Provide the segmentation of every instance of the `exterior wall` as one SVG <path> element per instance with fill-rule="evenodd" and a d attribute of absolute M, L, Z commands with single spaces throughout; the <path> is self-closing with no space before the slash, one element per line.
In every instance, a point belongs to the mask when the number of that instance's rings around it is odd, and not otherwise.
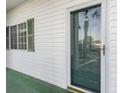
<path fill-rule="evenodd" d="M 110 37 L 109 43 L 110 41 L 109 46 L 109 51 L 110 49 L 109 56 L 110 54 L 109 59 L 109 64 L 110 62 L 109 67 L 109 93 L 117 93 L 117 76 L 116 78 L 117 72 L 116 73 L 117 69 L 117 0 L 110 0 L 110 13 L 109 11 L 110 17 L 110 35 L 109 33 Z"/>
<path fill-rule="evenodd" d="M 7 67 L 11 68 L 34 77 L 48 82 L 54 84 L 63 88 L 67 88 L 67 73 L 66 66 L 67 68 L 66 57 L 66 8 L 71 7 L 75 5 L 90 1 L 92 0 L 29 0 L 24 3 L 13 9 L 7 13 L 7 26 L 18 24 L 25 21 L 30 18 L 34 18 L 35 22 L 34 25 L 36 26 L 34 27 L 35 33 L 35 52 L 29 52 L 26 50 L 7 50 Z M 109 93 L 116 93 L 116 42 L 116 14 L 116 2 L 115 0 L 111 0 L 109 8 L 110 8 L 110 23 L 109 30 L 110 28 L 109 39 L 110 43 L 109 44 L 109 59 L 108 59 L 110 64 L 109 65 Z"/>

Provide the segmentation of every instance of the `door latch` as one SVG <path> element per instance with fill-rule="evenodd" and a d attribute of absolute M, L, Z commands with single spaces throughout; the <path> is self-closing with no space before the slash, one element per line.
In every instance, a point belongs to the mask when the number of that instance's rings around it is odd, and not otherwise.
<path fill-rule="evenodd" d="M 104 44 L 102 48 L 100 43 L 98 44 L 94 43 L 96 44 L 92 44 L 96 47 L 94 48 L 97 48 L 103 51 L 103 55 L 105 55 L 105 46 Z"/>

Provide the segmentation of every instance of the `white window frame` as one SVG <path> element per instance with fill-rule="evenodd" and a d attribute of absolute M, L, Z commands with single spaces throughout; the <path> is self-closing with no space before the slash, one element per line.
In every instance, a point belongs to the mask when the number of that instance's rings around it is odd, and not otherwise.
<path fill-rule="evenodd" d="M 27 51 L 30 52 L 35 52 L 35 34 L 34 33 L 36 32 L 33 32 L 34 36 L 34 50 L 33 51 L 29 51 L 28 44 L 28 35 L 29 37 L 28 28 L 28 20 L 33 19 L 35 18 L 30 18 L 29 19 L 28 18 L 26 23 L 27 29 Z M 34 25 L 34 31 L 35 29 L 35 23 Z"/>
<path fill-rule="evenodd" d="M 27 40 L 28 38 L 27 34 L 28 36 L 27 25 L 27 21 L 23 22 L 22 22 L 17 25 L 18 27 L 16 28 L 18 28 L 20 24 L 22 24 L 26 23 L 26 29 L 25 27 L 26 35 L 26 49 L 19 49 L 19 29 L 16 30 L 18 31 L 17 35 L 17 37 L 18 43 L 17 41 L 18 50 L 19 50 L 23 51 L 28 50 L 27 44 L 28 44 Z"/>
<path fill-rule="evenodd" d="M 84 89 L 74 86 L 71 85 L 71 69 L 70 71 L 71 65 L 71 59 L 70 54 L 71 56 L 70 51 L 71 48 L 70 43 L 71 43 L 70 36 L 71 34 L 70 29 L 71 31 L 70 26 L 71 28 L 70 19 L 70 13 L 77 10 L 92 6 L 96 5 L 101 4 L 101 29 L 102 36 L 101 40 L 103 40 L 103 42 L 102 43 L 106 45 L 106 49 L 105 49 L 106 51 L 105 52 L 109 51 L 108 50 L 108 38 L 107 31 L 106 26 L 107 28 L 106 24 L 108 24 L 107 19 L 107 14 L 106 9 L 108 12 L 107 7 L 108 9 L 106 2 L 108 1 L 104 0 L 90 0 L 90 1 L 77 5 L 73 6 L 69 8 L 67 8 L 67 19 L 66 19 L 67 21 L 66 26 L 67 26 L 66 30 L 67 28 L 66 35 L 66 54 L 67 70 L 67 86 L 71 87 L 84 92 L 88 93 L 92 93 L 92 92 L 85 89 Z M 104 55 L 101 59 L 101 92 L 99 93 L 108 93 L 108 82 L 107 84 L 108 80 L 108 64 L 109 66 L 108 61 L 108 57 L 107 59 L 108 53 L 106 53 L 105 56 Z"/>
<path fill-rule="evenodd" d="M 26 32 L 26 37 L 27 43 L 26 41 L 27 45 L 26 47 L 27 47 L 26 49 L 29 53 L 28 49 L 28 24 L 26 19 L 26 30 L 27 34 Z"/>
<path fill-rule="evenodd" d="M 22 21 L 24 22 L 20 22 L 19 24 L 14 24 L 9 26 L 9 48 L 8 52 L 9 50 L 22 51 L 27 51 L 28 49 L 28 33 L 27 29 L 28 31 L 27 27 L 28 29 L 27 25 L 27 21 Z M 18 29 L 18 25 L 21 24 L 22 23 L 26 23 L 26 45 L 27 43 L 26 49 L 19 49 L 19 40 L 18 36 L 19 32 Z M 17 27 L 17 49 L 12 49 L 11 46 L 11 27 L 13 26 L 16 25 Z"/>

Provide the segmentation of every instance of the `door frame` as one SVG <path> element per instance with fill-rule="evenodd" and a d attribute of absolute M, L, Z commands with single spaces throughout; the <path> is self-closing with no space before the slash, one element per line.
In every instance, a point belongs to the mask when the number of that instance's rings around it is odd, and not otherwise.
<path fill-rule="evenodd" d="M 66 9 L 66 15 L 67 13 L 66 21 L 67 19 L 66 26 L 67 26 L 66 29 L 67 30 L 66 33 L 66 54 L 67 70 L 67 88 L 70 87 L 87 93 L 93 93 L 89 91 L 85 89 L 84 89 L 71 85 L 71 38 L 70 40 L 71 34 L 71 30 L 70 17 L 70 13 L 77 10 L 92 6 L 96 5 L 101 4 L 101 45 L 102 47 L 105 43 L 106 48 L 105 49 L 105 56 L 102 56 L 101 57 L 101 80 L 100 78 L 101 84 L 101 92 L 99 93 L 108 93 L 106 92 L 107 90 L 106 86 L 108 86 L 108 84 L 106 82 L 108 81 L 106 77 L 107 73 L 106 72 L 107 66 L 108 68 L 108 63 L 106 59 L 108 59 L 105 57 L 107 57 L 106 54 L 107 54 L 106 52 L 108 44 L 105 42 L 107 41 L 106 34 L 106 26 L 107 22 L 106 15 L 107 4 L 105 3 L 108 1 L 104 0 L 92 0 L 88 1 L 84 3 L 73 6 Z M 103 50 L 101 50 L 101 54 L 103 55 L 102 52 L 103 54 Z"/>

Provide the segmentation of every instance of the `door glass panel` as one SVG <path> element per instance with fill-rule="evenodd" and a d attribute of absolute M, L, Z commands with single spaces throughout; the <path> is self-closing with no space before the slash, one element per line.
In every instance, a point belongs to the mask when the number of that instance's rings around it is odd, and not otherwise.
<path fill-rule="evenodd" d="M 100 37 L 101 31 L 101 7 L 102 6 L 98 5 L 96 6 L 95 6 L 87 8 L 77 11 L 71 13 L 71 84 L 78 87 L 91 90 L 91 91 L 100 92 L 100 60 L 101 51 L 100 53 L 101 41 L 101 35 Z"/>

